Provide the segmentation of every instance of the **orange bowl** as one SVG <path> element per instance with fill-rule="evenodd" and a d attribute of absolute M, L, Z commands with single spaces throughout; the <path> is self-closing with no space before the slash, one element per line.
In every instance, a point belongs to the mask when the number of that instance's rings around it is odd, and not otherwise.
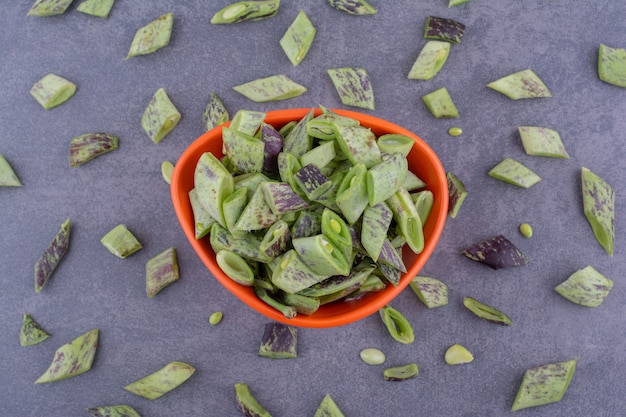
<path fill-rule="evenodd" d="M 419 272 L 432 253 L 441 235 L 447 215 L 448 205 L 448 191 L 446 175 L 442 165 L 434 151 L 420 138 L 406 129 L 385 120 L 357 112 L 336 109 L 332 109 L 333 112 L 356 119 L 364 126 L 368 127 L 378 136 L 391 133 L 406 135 L 413 138 L 415 143 L 407 157 L 409 169 L 427 184 L 434 197 L 434 205 L 424 228 L 424 249 L 420 254 L 416 254 L 406 247 L 403 252 L 403 259 L 408 271 L 402 277 L 398 286 L 388 285 L 386 289 L 351 302 L 339 301 L 321 306 L 318 311 L 309 316 L 300 314 L 290 320 L 259 299 L 254 293 L 252 288 L 240 285 L 225 275 L 217 264 L 215 254 L 209 242 L 209 238 L 196 239 L 193 213 L 188 196 L 189 191 L 194 187 L 194 171 L 200 156 L 205 152 L 211 152 L 218 158 L 222 156 L 222 126 L 228 126 L 229 122 L 203 134 L 184 151 L 175 166 L 171 182 L 171 192 L 174 208 L 183 230 L 193 248 L 214 277 L 233 294 L 250 307 L 271 319 L 295 326 L 320 328 L 344 325 L 368 316 L 376 312 L 399 294 Z M 266 122 L 278 129 L 291 121 L 298 121 L 309 112 L 311 108 L 266 111 Z M 316 109 L 315 115 L 321 114 L 321 109 Z"/>

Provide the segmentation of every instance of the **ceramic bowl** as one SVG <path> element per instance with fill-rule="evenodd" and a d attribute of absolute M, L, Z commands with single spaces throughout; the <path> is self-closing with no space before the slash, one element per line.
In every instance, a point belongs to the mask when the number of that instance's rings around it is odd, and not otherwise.
<path fill-rule="evenodd" d="M 205 133 L 192 143 L 182 154 L 176 163 L 171 182 L 171 193 L 175 211 L 184 232 L 193 248 L 214 277 L 235 296 L 251 308 L 273 320 L 301 327 L 333 327 L 347 324 L 371 315 L 390 302 L 400 293 L 419 272 L 433 252 L 443 230 L 448 208 L 448 190 L 445 172 L 439 159 L 432 149 L 420 138 L 408 130 L 390 122 L 373 116 L 352 111 L 332 109 L 335 113 L 356 119 L 364 126 L 368 127 L 378 136 L 391 133 L 406 135 L 412 137 L 415 143 L 407 157 L 410 170 L 426 183 L 434 195 L 434 205 L 424 228 L 425 245 L 423 251 L 416 255 L 406 247 L 403 252 L 403 259 L 408 271 L 402 277 L 398 286 L 389 285 L 382 291 L 368 295 L 358 300 L 348 302 L 340 301 L 324 305 L 310 316 L 299 314 L 294 318 L 288 319 L 279 312 L 266 304 L 255 295 L 251 287 L 242 286 L 225 275 L 217 264 L 215 254 L 210 245 L 208 237 L 196 240 L 193 214 L 187 193 L 194 187 L 194 171 L 198 160 L 204 152 L 211 152 L 218 158 L 222 156 L 222 125 Z M 265 121 L 278 129 L 292 120 L 299 120 L 309 112 L 310 108 L 267 111 Z M 316 109 L 316 115 L 320 113 L 320 109 Z"/>

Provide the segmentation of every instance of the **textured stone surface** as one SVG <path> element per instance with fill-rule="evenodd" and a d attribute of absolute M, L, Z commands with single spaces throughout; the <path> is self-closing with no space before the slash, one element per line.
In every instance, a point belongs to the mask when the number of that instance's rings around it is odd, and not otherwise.
<path fill-rule="evenodd" d="M 209 24 L 209 19 L 229 0 L 137 0 L 116 2 L 107 20 L 76 12 L 77 1 L 62 15 L 44 18 L 26 16 L 31 2 L 7 2 L 0 16 L 0 127 L 0 149 L 24 185 L 0 190 L 0 307 L 0 400 L 2 415 L 28 417 L 81 415 L 85 408 L 107 404 L 128 404 L 144 416 L 238 415 L 232 393 L 235 382 L 246 382 L 259 402 L 274 416 L 310 416 L 328 392 L 346 416 L 428 416 L 497 417 L 507 415 L 526 368 L 579 357 L 576 373 L 562 402 L 524 411 L 527 416 L 615 416 L 623 414 L 626 317 L 624 210 L 616 212 L 615 254 L 610 258 L 595 240 L 582 211 L 579 174 L 584 165 L 614 185 L 618 208 L 623 207 L 625 162 L 626 90 L 599 81 L 596 68 L 599 43 L 626 48 L 626 2 L 587 0 L 473 1 L 448 9 L 446 0 L 371 0 L 379 13 L 358 18 L 335 10 L 324 1 L 284 0 L 277 15 L 267 20 L 229 26 Z M 267 361 L 256 354 L 267 319 L 248 308 L 214 280 L 190 247 L 178 224 L 160 168 L 162 160 L 176 161 L 185 148 L 204 131 L 201 115 L 212 91 L 218 94 L 229 111 L 322 106 L 343 108 L 325 69 L 343 66 L 366 67 L 375 93 L 376 111 L 363 111 L 402 125 L 422 137 L 440 156 L 445 168 L 461 177 L 470 191 L 457 218 L 448 220 L 438 247 L 422 272 L 445 282 L 449 289 L 449 305 L 433 310 L 425 309 L 409 288 L 391 303 L 410 320 L 416 334 L 413 345 L 402 345 L 391 339 L 377 315 L 336 329 L 301 329 L 297 360 Z M 407 80 L 407 74 L 425 41 L 421 34 L 427 15 L 450 17 L 467 25 L 462 44 L 453 45 L 445 67 L 430 81 Z M 76 336 L 77 329 L 100 328 L 100 346 L 90 373 L 41 387 L 32 383 L 46 368 L 55 348 Z M 121 388 L 174 359 L 195 364 L 199 372 L 187 383 L 155 402 L 141 400 Z M 588 264 L 615 281 L 615 287 L 600 307 L 591 311 L 561 298 L 552 288 Z M 465 246 L 498 234 L 507 235 L 531 261 L 521 268 L 492 271 L 459 254 Z M 32 266 L 66 217 L 73 222 L 72 246 L 56 271 L 54 284 L 38 295 L 32 289 Z M 179 125 L 158 146 L 145 139 L 140 118 L 155 90 L 164 87 L 182 115 Z M 235 85 L 281 72 L 309 89 L 304 95 L 277 103 L 253 103 L 231 89 Z M 489 81 L 531 67 L 551 89 L 552 98 L 513 101 L 486 87 Z M 169 46 L 147 56 L 124 60 L 136 29 L 170 10 L 175 17 Z M 145 261 L 171 245 L 176 247 L 182 279 L 152 299 L 145 297 Z M 68 166 L 69 141 L 73 136 L 103 130 L 119 137 L 119 150 L 75 169 Z M 526 125 L 543 126 L 558 130 L 571 159 L 557 160 L 525 155 L 516 127 Z M 303 63 L 294 68 L 277 42 L 300 10 L 304 10 L 318 30 L 315 41 Z M 30 86 L 51 71 L 77 83 L 77 93 L 62 106 L 46 111 L 29 95 Z M 525 191 L 489 178 L 487 171 L 505 157 L 514 157 L 540 175 L 544 181 Z M 365 365 L 358 357 L 364 347 L 378 347 L 386 354 L 389 367 L 415 361 L 420 367 L 419 377 L 397 384 L 382 381 L 382 368 Z M 125 260 L 112 258 L 98 239 L 119 223 L 127 224 L 146 248 Z M 419 97 L 442 86 L 450 91 L 461 117 L 453 121 L 432 118 Z M 475 297 L 505 310 L 515 323 L 510 327 L 495 326 L 473 316 L 462 305 L 463 296 Z M 53 336 L 45 343 L 23 349 L 19 344 L 19 330 L 24 312 L 32 314 Z M 463 367 L 448 367 L 443 359 L 446 348 L 458 342 L 474 353 L 475 361 Z M 525 240 L 516 229 L 522 221 L 532 224 L 535 236 Z M 225 312 L 221 326 L 211 327 L 206 320 L 216 310 Z M 453 138 L 446 133 L 450 126 L 462 127 L 463 135 Z"/>

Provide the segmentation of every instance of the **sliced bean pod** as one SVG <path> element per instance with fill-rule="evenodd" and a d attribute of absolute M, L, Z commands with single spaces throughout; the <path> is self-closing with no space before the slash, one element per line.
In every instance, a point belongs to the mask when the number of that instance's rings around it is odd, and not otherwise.
<path fill-rule="evenodd" d="M 313 417 L 345 417 L 335 402 L 330 395 L 331 394 L 326 394 L 322 401 L 319 405 Z"/>
<path fill-rule="evenodd" d="M 171 247 L 148 260 L 146 264 L 146 290 L 148 298 L 152 298 L 163 289 L 180 278 L 175 248 Z"/>
<path fill-rule="evenodd" d="M 410 323 L 402 313 L 390 306 L 388 304 L 379 310 L 379 314 L 382 320 L 393 339 L 404 344 L 411 344 L 414 340 L 414 334 L 413 329 Z"/>
<path fill-rule="evenodd" d="M 577 359 L 568 361 L 549 364 L 527 369 L 523 377 L 519 389 L 512 406 L 512 411 L 558 402 L 562 399 L 568 388 L 576 368 Z"/>
<path fill-rule="evenodd" d="M 345 175 L 335 194 L 335 202 L 341 211 L 348 224 L 353 224 L 359 220 L 368 205 L 367 178 L 367 169 L 365 164 L 356 164 Z"/>
<path fill-rule="evenodd" d="M 224 218 L 227 228 L 231 234 L 236 237 L 244 237 L 246 232 L 236 230 L 235 226 L 248 202 L 248 193 L 246 188 L 239 188 L 223 200 L 222 207 L 224 214 Z"/>
<path fill-rule="evenodd" d="M 111 253 L 122 259 L 127 257 L 141 249 L 142 245 L 124 224 L 119 224 L 101 238 L 101 244 L 107 248 Z"/>
<path fill-rule="evenodd" d="M 528 263 L 528 259 L 523 254 L 512 242 L 502 235 L 498 235 L 471 246 L 462 251 L 462 254 L 473 260 L 484 264 L 494 269 L 499 269 L 509 267 L 515 267 L 524 265 Z"/>
<path fill-rule="evenodd" d="M 20 342 L 21 346 L 30 346 L 35 345 L 42 342 L 51 336 L 46 331 L 42 329 L 40 325 L 34 320 L 30 314 L 23 314 L 23 320 L 22 325 L 20 329 Z"/>
<path fill-rule="evenodd" d="M 383 377 L 385 381 L 402 381 L 416 377 L 417 377 L 418 373 L 418 368 L 417 364 L 413 363 L 408 364 L 396 367 L 388 368 L 383 371 Z"/>
<path fill-rule="evenodd" d="M 393 213 L 386 203 L 382 202 L 368 207 L 363 211 L 361 233 L 360 240 L 364 248 L 373 261 L 377 261 L 383 246 L 385 242 L 389 227 L 393 218 Z"/>
<path fill-rule="evenodd" d="M 349 275 L 343 276 L 332 276 L 299 292 L 299 294 L 307 296 L 320 298 L 341 292 L 356 286 L 356 288 L 360 287 L 370 274 L 373 272 L 374 268 L 370 266 L 363 267 L 356 267 L 351 271 Z M 354 291 L 356 289 L 352 289 L 349 293 Z"/>
<path fill-rule="evenodd" d="M 181 115 L 170 99 L 166 92 L 163 88 L 159 88 L 152 97 L 142 116 L 141 123 L 143 129 L 155 144 L 160 142 L 166 136 L 175 128 L 180 120 Z"/>
<path fill-rule="evenodd" d="M 551 97 L 551 93 L 541 79 L 530 69 L 526 69 L 506 76 L 487 84 L 487 87 L 499 92 L 513 100 L 532 98 Z"/>
<path fill-rule="evenodd" d="M 291 243 L 302 261 L 316 274 L 330 276 L 335 275 L 348 276 L 351 266 L 339 251 L 327 240 L 323 234 L 312 236 L 292 239 Z"/>
<path fill-rule="evenodd" d="M 221 100 L 215 93 L 211 93 L 209 99 L 202 116 L 202 122 L 204 126 L 206 131 L 212 130 L 214 128 L 226 122 L 230 119 L 229 113 L 225 106 Z"/>
<path fill-rule="evenodd" d="M 235 230 L 240 231 L 262 230 L 270 226 L 280 219 L 280 215 L 274 214 L 266 202 L 262 188 L 257 188 L 257 189 L 239 217 L 234 227 Z"/>
<path fill-rule="evenodd" d="M 328 140 L 324 142 L 320 141 L 319 145 L 313 148 L 301 156 L 300 159 L 301 165 L 305 166 L 312 163 L 321 169 L 327 166 L 336 158 L 336 142 L 333 140 Z M 309 130 L 310 122 L 307 125 L 307 131 Z"/>
<path fill-rule="evenodd" d="M 377 139 L 375 135 L 370 129 L 363 126 L 353 126 L 335 125 L 336 140 L 340 148 L 349 161 L 354 165 L 361 163 L 365 165 L 368 169 L 373 167 L 382 161 L 382 155 L 377 144 Z"/>
<path fill-rule="evenodd" d="M 176 388 L 189 379 L 194 374 L 196 369 L 192 366 L 186 363 L 177 361 L 172 361 L 160 369 L 130 384 L 124 386 L 124 389 L 138 396 L 151 400 L 157 399 Z"/>
<path fill-rule="evenodd" d="M 91 416 L 96 417 L 142 417 L 133 408 L 127 405 L 113 405 L 109 406 L 105 406 L 95 407 L 86 408 L 86 410 Z"/>
<path fill-rule="evenodd" d="M 295 308 L 298 314 L 308 315 L 312 314 L 318 310 L 321 304 L 319 299 L 314 297 L 310 297 L 300 294 L 291 294 L 281 291 L 279 294 L 279 298 L 281 302 L 287 305 Z"/>
<path fill-rule="evenodd" d="M 233 252 L 228 250 L 220 250 L 216 255 L 216 261 L 224 273 L 235 282 L 245 286 L 253 286 L 255 279 L 254 272 L 247 262 L 240 256 Z"/>
<path fill-rule="evenodd" d="M 495 308 L 480 302 L 475 299 L 471 297 L 465 297 L 463 301 L 464 306 L 478 317 L 480 318 L 496 324 L 509 326 L 513 324 L 512 323 L 511 319 L 505 314 Z"/>
<path fill-rule="evenodd" d="M 300 189 L 305 195 L 308 200 L 315 200 L 326 192 L 332 185 L 332 183 L 326 175 L 314 164 L 309 164 L 304 166 L 294 174 L 294 178 Z"/>
<path fill-rule="evenodd" d="M 421 97 L 428 109 L 435 118 L 459 118 L 459 113 L 446 88 L 443 87 Z"/>
<path fill-rule="evenodd" d="M 264 150 L 263 173 L 272 177 L 273 178 L 279 178 L 278 162 L 277 159 L 279 154 L 282 150 L 284 142 L 284 139 L 280 132 L 270 125 L 266 123 L 262 123 L 260 139 L 264 144 Z"/>
<path fill-rule="evenodd" d="M 289 359 L 297 357 L 298 328 L 277 322 L 272 322 L 265 324 L 263 337 L 259 348 L 258 355 L 265 358 L 278 359 Z"/>
<path fill-rule="evenodd" d="M 56 350 L 51 364 L 47 371 L 38 378 L 35 382 L 37 384 L 53 382 L 80 375 L 90 370 L 94 359 L 98 344 L 99 329 L 93 329 L 83 334 L 75 339 L 71 342 L 62 346 Z"/>
<path fill-rule="evenodd" d="M 254 21 L 266 19 L 274 16 L 278 11 L 280 4 L 280 0 L 268 0 L 264 1 L 261 0 L 257 1 L 245 1 L 235 2 L 227 6 L 215 13 L 210 22 L 213 24 L 223 24 L 238 23 L 246 21 Z"/>
<path fill-rule="evenodd" d="M 570 158 L 561 140 L 559 133 L 555 130 L 543 127 L 533 126 L 519 126 L 518 129 L 524 150 L 529 155 L 550 157 L 557 158 Z"/>
<path fill-rule="evenodd" d="M 460 43 L 464 34 L 465 25 L 453 19 L 432 16 L 428 16 L 425 23 L 424 32 L 424 38 L 445 41 L 456 44 Z"/>
<path fill-rule="evenodd" d="M 364 0 L 328 0 L 330 5 L 334 8 L 338 10 L 349 14 L 356 15 L 369 15 L 376 14 L 377 12 L 376 8 Z"/>
<path fill-rule="evenodd" d="M 234 192 L 234 180 L 229 170 L 210 152 L 206 152 L 201 155 L 196 166 L 194 174 L 194 182 L 198 199 L 207 212 L 222 226 L 226 226 L 222 205 L 224 199 Z"/>
<path fill-rule="evenodd" d="M 448 215 L 452 218 L 456 218 L 460 209 L 462 204 L 467 196 L 468 192 L 463 182 L 452 172 L 448 172 L 446 175 L 447 179 L 447 183 L 449 192 L 449 204 Z"/>
<path fill-rule="evenodd" d="M 615 192 L 612 186 L 600 177 L 588 169 L 583 166 L 581 173 L 583 204 L 584 213 L 592 229 L 594 235 L 599 244 L 603 247 L 608 254 L 612 256 L 614 243 L 614 220 Z"/>
<path fill-rule="evenodd" d="M 9 163 L 1 153 L 0 155 L 0 186 L 11 186 L 17 187 L 22 186 L 22 184 Z"/>
<path fill-rule="evenodd" d="M 432 277 L 420 276 L 416 276 L 410 281 L 409 285 L 418 298 L 430 309 L 447 305 L 448 303 L 448 287 L 441 281 Z"/>
<path fill-rule="evenodd" d="M 623 48 L 613 48 L 603 44 L 600 44 L 598 54 L 598 75 L 601 81 L 620 87 L 626 87 L 626 50 Z"/>
<path fill-rule="evenodd" d="M 223 148 L 225 154 L 233 165 L 236 172 L 245 173 L 257 173 L 262 171 L 264 164 L 264 142 L 260 139 L 229 127 L 222 127 Z"/>
<path fill-rule="evenodd" d="M 76 85 L 70 81 L 55 74 L 50 73 L 46 75 L 32 86 L 30 93 L 39 103 L 46 110 L 53 108 L 65 102 L 75 94 L 76 89 Z"/>
<path fill-rule="evenodd" d="M 407 77 L 408 79 L 425 80 L 430 80 L 439 72 L 447 60 L 450 50 L 450 42 L 432 40 L 426 42 L 410 70 Z"/>
<path fill-rule="evenodd" d="M 385 201 L 393 213 L 393 217 L 400 229 L 402 235 L 406 240 L 406 242 L 413 252 L 418 254 L 421 253 L 424 247 L 424 237 L 423 228 L 419 214 L 408 191 L 401 186 L 395 194 Z"/>
<path fill-rule="evenodd" d="M 249 136 L 255 136 L 261 127 L 266 116 L 265 112 L 258 111 L 244 110 L 243 109 L 238 111 L 233 118 L 229 127 L 231 129 Z"/>
<path fill-rule="evenodd" d="M 568 279 L 555 287 L 556 292 L 568 300 L 579 305 L 589 307 L 596 307 L 600 305 L 608 295 L 613 287 L 613 281 L 603 275 L 590 265 L 577 271 L 568 277 Z"/>
<path fill-rule="evenodd" d="M 425 190 L 417 193 L 412 194 L 412 198 L 421 221 L 422 225 L 426 224 L 431 211 L 434 204 L 434 194 L 429 190 Z"/>
<path fill-rule="evenodd" d="M 290 319 L 296 317 L 297 311 L 295 307 L 288 305 L 284 304 L 270 295 L 270 294 L 266 289 L 259 287 L 254 287 L 254 292 L 259 299 L 268 305 L 282 313 L 286 318 Z"/>
<path fill-rule="evenodd" d="M 291 249 L 277 259 L 278 262 L 271 278 L 272 282 L 275 286 L 288 293 L 296 293 L 328 278 L 328 275 L 323 275 L 317 274 L 309 268 L 299 256 L 295 250 Z"/>
<path fill-rule="evenodd" d="M 463 4 L 464 4 L 470 1 L 471 0 L 449 0 L 448 8 L 449 7 L 457 6 Z"/>
<path fill-rule="evenodd" d="M 251 393 L 247 384 L 243 383 L 235 383 L 235 401 L 236 407 L 244 416 L 265 417 L 271 417 L 270 413 L 260 405 Z"/>
<path fill-rule="evenodd" d="M 70 166 L 75 167 L 79 166 L 101 155 L 112 151 L 118 148 L 118 137 L 105 133 L 88 133 L 73 138 L 70 142 Z"/>
<path fill-rule="evenodd" d="M 263 237 L 260 243 L 259 250 L 272 259 L 284 253 L 288 248 L 291 241 L 291 234 L 288 223 L 283 220 L 279 220 L 268 228 Z"/>
<path fill-rule="evenodd" d="M 283 152 L 291 154 L 296 157 L 299 165 L 299 158 L 307 152 L 311 150 L 312 146 L 312 138 L 307 131 L 307 125 L 309 121 L 313 119 L 314 113 L 314 109 L 312 109 L 298 121 L 288 133 L 283 134 L 284 140 L 284 145 Z M 280 177 L 283 177 L 282 172 Z M 284 177 L 282 181 L 285 181 Z M 280 167 L 280 160 L 279 165 Z"/>
<path fill-rule="evenodd" d="M 341 217 L 331 210 L 325 208 L 322 213 L 321 224 L 321 229 L 322 233 L 343 255 L 347 262 L 351 262 L 352 258 L 352 237 L 348 226 Z"/>
<path fill-rule="evenodd" d="M 131 43 L 126 59 L 137 56 L 150 54 L 168 45 L 170 40 L 174 20 L 173 13 L 167 13 L 160 16 L 146 25 L 137 30 Z"/>
<path fill-rule="evenodd" d="M 368 73 L 364 68 L 351 68 L 345 67 L 343 68 L 336 68 L 328 69 L 327 72 L 343 104 L 351 106 L 374 110 L 375 106 L 374 99 L 374 93 Z"/>
<path fill-rule="evenodd" d="M 27 14 L 29 16 L 50 16 L 54 15 L 63 14 L 71 4 L 73 0 L 36 0 L 29 10 Z"/>
<path fill-rule="evenodd" d="M 76 10 L 86 14 L 102 18 L 107 18 L 114 4 L 114 0 L 85 0 L 79 4 Z"/>
<path fill-rule="evenodd" d="M 207 235 L 210 231 L 211 227 L 216 221 L 208 212 L 201 203 L 198 197 L 197 189 L 193 188 L 193 189 L 189 191 L 189 197 L 194 219 L 194 224 L 195 238 L 199 239 Z"/>
<path fill-rule="evenodd" d="M 400 134 L 385 134 L 378 137 L 377 142 L 378 147 L 380 151 L 389 154 L 400 153 L 406 157 L 409 153 L 413 146 L 415 141 L 412 137 Z"/>
<path fill-rule="evenodd" d="M 279 42 L 283 50 L 293 65 L 296 66 L 302 61 L 307 54 L 312 44 L 316 34 L 316 29 L 307 15 L 302 9 L 291 24 Z"/>
<path fill-rule="evenodd" d="M 279 74 L 263 78 L 256 79 L 246 83 L 233 87 L 234 90 L 255 102 L 263 102 L 283 100 L 293 98 L 304 94 L 307 90 L 307 88 L 293 81 L 287 75 Z"/>
<path fill-rule="evenodd" d="M 65 255 L 69 247 L 70 237 L 70 222 L 67 218 L 59 230 L 42 255 L 35 264 L 34 268 L 35 288 L 35 292 L 40 292 L 42 288 L 46 285 L 55 269 Z"/>
<path fill-rule="evenodd" d="M 510 184 L 523 188 L 529 188 L 540 181 L 542 179 L 534 172 L 521 163 L 511 158 L 505 158 L 490 170 L 488 171 L 488 175 L 491 177 Z"/>
<path fill-rule="evenodd" d="M 243 237 L 235 237 L 217 222 L 211 226 L 210 235 L 210 244 L 215 253 L 224 249 L 228 249 L 247 259 L 262 262 L 267 262 L 272 259 L 259 250 L 260 239 L 251 234 L 247 234 Z"/>
<path fill-rule="evenodd" d="M 385 158 L 383 158 L 381 162 L 375 165 L 368 170 L 367 177 L 368 201 L 370 206 L 374 206 L 391 198 L 402 186 L 406 177 L 406 173 L 408 170 L 408 163 L 406 157 L 400 153 L 395 153 Z"/>

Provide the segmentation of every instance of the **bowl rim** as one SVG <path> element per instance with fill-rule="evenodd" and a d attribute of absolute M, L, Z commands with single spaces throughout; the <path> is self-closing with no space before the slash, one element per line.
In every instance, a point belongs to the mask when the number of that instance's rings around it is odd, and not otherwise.
<path fill-rule="evenodd" d="M 254 310 L 273 320 L 294 326 L 321 328 L 341 326 L 354 322 L 371 315 L 390 302 L 407 287 L 412 278 L 417 275 L 433 252 L 443 231 L 448 211 L 448 191 L 446 175 L 442 163 L 430 146 L 414 133 L 394 123 L 371 115 L 343 109 L 327 109 L 340 115 L 357 119 L 362 125 L 371 129 L 379 136 L 385 133 L 396 133 L 406 135 L 414 139 L 414 145 L 410 153 L 420 152 L 420 161 L 427 161 L 431 166 L 436 182 L 427 181 L 427 189 L 438 195 L 424 230 L 426 237 L 423 251 L 416 256 L 416 261 L 409 267 L 397 286 L 388 285 L 382 292 L 368 295 L 362 299 L 349 303 L 354 308 L 345 308 L 341 313 L 333 315 L 321 315 L 319 311 L 311 315 L 299 314 L 290 320 L 279 312 L 256 297 L 251 288 L 243 286 L 235 282 L 223 273 L 215 261 L 215 255 L 212 250 L 195 237 L 195 227 L 188 194 L 191 188 L 184 180 L 185 176 L 193 172 L 201 154 L 207 151 L 207 146 L 219 138 L 221 144 L 221 129 L 230 125 L 229 121 L 204 133 L 187 147 L 176 162 L 170 185 L 171 197 L 175 212 L 181 226 L 191 246 L 212 275 L 230 292 Z M 266 111 L 265 121 L 274 126 L 282 126 L 291 121 L 298 121 L 313 109 L 315 115 L 321 114 L 321 107 L 309 107 Z M 328 310 L 332 303 L 319 308 Z M 222 157 L 220 147 L 215 156 Z"/>

